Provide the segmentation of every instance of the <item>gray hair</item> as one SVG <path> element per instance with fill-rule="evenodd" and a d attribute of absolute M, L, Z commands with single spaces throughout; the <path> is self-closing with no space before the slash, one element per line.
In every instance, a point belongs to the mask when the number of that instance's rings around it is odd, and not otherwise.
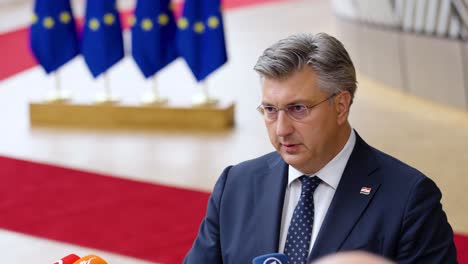
<path fill-rule="evenodd" d="M 319 33 L 315 35 L 308 33 L 302 33 L 293 35 L 279 41 L 268 48 L 264 52 L 259 58 L 254 69 L 262 78 L 281 79 L 285 79 L 291 76 L 294 72 L 299 71 L 306 65 L 312 68 L 317 75 L 319 88 L 322 90 L 331 94 L 343 91 L 349 91 L 353 99 L 357 86 L 356 75 L 354 66 L 348 53 L 341 42 L 335 38 L 325 33 Z"/>

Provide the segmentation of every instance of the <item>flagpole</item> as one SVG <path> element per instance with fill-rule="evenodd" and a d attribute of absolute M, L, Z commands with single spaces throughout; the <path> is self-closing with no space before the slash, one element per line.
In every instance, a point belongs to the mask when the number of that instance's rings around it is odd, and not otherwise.
<path fill-rule="evenodd" d="M 204 105 L 207 106 L 214 106 L 218 104 L 218 100 L 214 98 L 210 97 L 209 92 L 208 82 L 205 80 L 203 80 L 201 84 L 202 86 L 203 91 L 205 99 L 205 101 Z"/>
<path fill-rule="evenodd" d="M 59 71 L 59 69 L 58 69 L 54 72 L 55 86 L 55 96 L 57 101 L 59 101 L 60 100 L 62 96 L 61 85 L 61 81 Z"/>
<path fill-rule="evenodd" d="M 54 86 L 52 90 L 51 89 L 47 98 L 47 101 L 55 103 L 62 103 L 68 100 L 69 100 L 69 96 L 67 92 L 64 90 L 62 90 L 61 84 L 61 80 L 59 72 L 59 69 L 53 72 Z"/>
<path fill-rule="evenodd" d="M 59 70 L 58 70 L 54 72 L 55 82 L 55 86 L 57 94 L 61 94 L 61 86 Z"/>
<path fill-rule="evenodd" d="M 158 84 L 157 81 L 157 74 L 154 74 L 152 78 L 151 77 L 152 87 L 152 91 L 155 98 L 155 99 L 159 98 Z"/>
<path fill-rule="evenodd" d="M 154 98 L 153 104 L 160 105 L 167 104 L 168 100 L 167 98 L 163 97 L 160 96 L 159 87 L 158 89 L 157 73 L 153 75 L 152 80 L 152 86 L 153 90 Z"/>
<path fill-rule="evenodd" d="M 117 103 L 118 101 L 118 99 L 112 95 L 112 92 L 110 88 L 110 84 L 109 77 L 106 71 L 102 75 L 103 84 L 104 88 L 104 91 L 97 94 L 96 99 L 96 103 L 101 104 L 110 104 Z"/>
<path fill-rule="evenodd" d="M 149 81 L 150 88 L 149 91 L 144 94 L 142 99 L 142 103 L 146 105 L 155 105 L 157 106 L 167 104 L 168 100 L 169 99 L 160 96 L 160 92 L 159 91 L 157 73 L 153 75 Z"/>
<path fill-rule="evenodd" d="M 109 82 L 109 78 L 106 71 L 105 73 L 104 71 L 103 75 L 104 83 L 104 95 L 105 101 L 111 101 L 112 95 L 111 97 L 111 92 Z"/>
<path fill-rule="evenodd" d="M 209 94 L 207 82 L 204 80 L 199 84 L 201 84 L 204 96 L 208 101 L 210 99 Z"/>
<path fill-rule="evenodd" d="M 218 100 L 210 97 L 209 92 L 207 81 L 203 80 L 198 83 L 201 88 L 202 88 L 202 92 L 195 95 L 192 100 L 192 104 L 195 106 L 209 106 L 207 107 L 215 106 L 218 102 Z"/>

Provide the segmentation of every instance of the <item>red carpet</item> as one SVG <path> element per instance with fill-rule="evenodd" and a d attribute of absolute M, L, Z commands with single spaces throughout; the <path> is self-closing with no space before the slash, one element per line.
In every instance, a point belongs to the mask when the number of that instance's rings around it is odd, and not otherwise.
<path fill-rule="evenodd" d="M 0 180 L 1 184 L 0 201 L 0 228 L 79 245 L 108 251 L 160 263 L 180 263 L 194 240 L 201 220 L 204 214 L 209 193 L 200 192 L 139 182 L 41 164 L 8 158 L 0 157 Z"/>
<path fill-rule="evenodd" d="M 204 214 L 208 197 L 207 193 L 157 185 L 110 177 L 102 175 L 3 157 L 0 157 L 0 180 L 2 187 L 0 194 L 0 228 L 6 229 L 46 238 L 104 250 L 151 261 L 165 263 L 180 263 L 195 238 L 199 224 Z M 456 235 L 455 238 L 460 264 L 468 264 L 468 235 Z"/>
<path fill-rule="evenodd" d="M 28 30 L 25 28 L 2 34 L 0 34 L 0 58 L 2 58 L 0 61 L 0 81 L 9 77 L 24 70 L 31 68 L 37 64 L 34 58 L 31 56 L 29 47 L 28 38 Z"/>
<path fill-rule="evenodd" d="M 457 248 L 457 251 L 459 264 L 468 264 L 468 235 L 455 234 L 454 240 Z"/>

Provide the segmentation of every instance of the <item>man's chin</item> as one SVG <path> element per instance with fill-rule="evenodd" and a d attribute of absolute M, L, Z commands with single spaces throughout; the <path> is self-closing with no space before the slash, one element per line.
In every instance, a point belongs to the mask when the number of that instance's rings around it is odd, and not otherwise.
<path fill-rule="evenodd" d="M 285 162 L 290 165 L 296 168 L 302 163 L 301 161 L 302 159 L 300 155 L 299 154 L 295 154 L 286 152 L 280 152 L 280 154 Z"/>

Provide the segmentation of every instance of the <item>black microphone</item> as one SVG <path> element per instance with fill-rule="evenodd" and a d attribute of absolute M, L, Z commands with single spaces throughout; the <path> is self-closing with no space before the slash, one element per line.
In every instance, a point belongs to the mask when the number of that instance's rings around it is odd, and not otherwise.
<path fill-rule="evenodd" d="M 252 264 L 287 264 L 288 262 L 288 258 L 285 254 L 279 253 L 269 253 L 271 254 L 267 254 L 256 257 L 253 259 Z"/>

